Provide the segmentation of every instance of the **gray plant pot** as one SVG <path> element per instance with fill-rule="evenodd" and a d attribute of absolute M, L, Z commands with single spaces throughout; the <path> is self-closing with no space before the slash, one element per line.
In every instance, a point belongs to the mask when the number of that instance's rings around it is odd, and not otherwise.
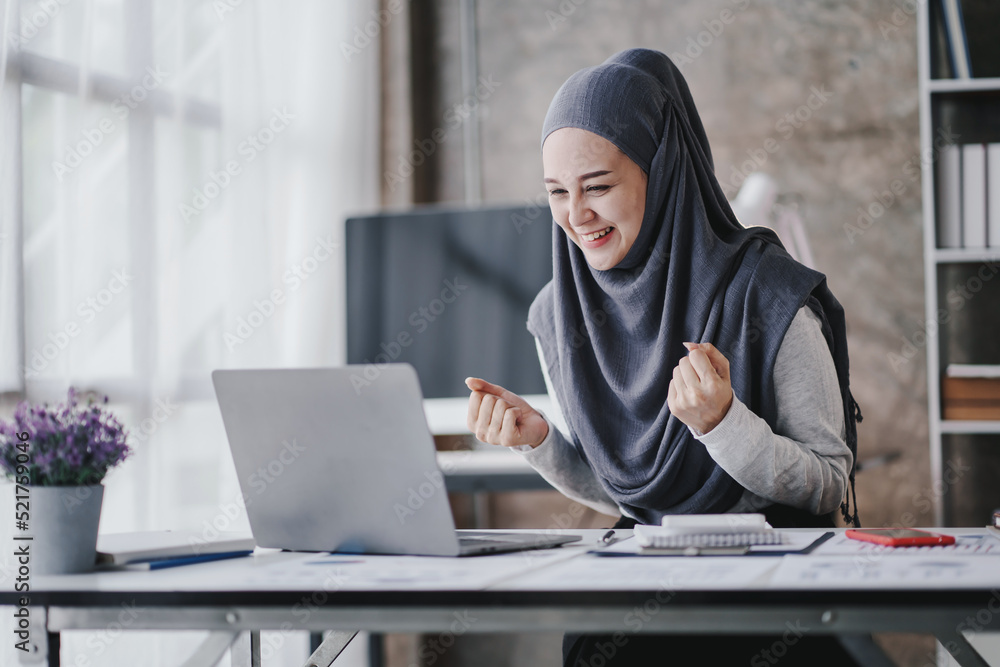
<path fill-rule="evenodd" d="M 30 545 L 29 567 L 32 575 L 76 573 L 90 571 L 95 567 L 97 538 L 104 489 L 103 485 L 73 487 L 54 487 L 30 486 L 30 530 L 25 533 L 34 536 L 33 540 L 19 543 Z"/>

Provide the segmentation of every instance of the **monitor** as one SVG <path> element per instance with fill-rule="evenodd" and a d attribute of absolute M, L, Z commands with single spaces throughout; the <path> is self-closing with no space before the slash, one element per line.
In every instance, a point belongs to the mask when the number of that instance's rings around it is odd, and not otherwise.
<path fill-rule="evenodd" d="M 464 378 L 476 375 L 521 395 L 546 393 L 533 338 L 526 329 L 528 308 L 540 289 L 552 278 L 552 219 L 548 208 L 529 205 L 476 209 L 432 207 L 354 217 L 346 220 L 347 363 L 370 365 L 369 378 L 377 378 L 379 365 L 388 362 L 408 362 L 416 368 L 425 398 L 468 397 Z"/>

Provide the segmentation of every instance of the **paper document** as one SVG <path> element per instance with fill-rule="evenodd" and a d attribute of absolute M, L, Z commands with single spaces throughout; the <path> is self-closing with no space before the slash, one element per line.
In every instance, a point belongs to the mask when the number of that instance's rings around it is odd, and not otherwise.
<path fill-rule="evenodd" d="M 996 558 L 926 557 L 900 557 L 889 555 L 821 556 L 815 555 L 783 557 L 771 580 L 771 587 L 781 589 L 818 589 L 869 588 L 873 589 L 928 588 L 952 589 L 957 588 L 979 589 L 1000 586 L 1000 567 Z"/>
<path fill-rule="evenodd" d="M 533 590 L 704 590 L 762 588 L 766 583 L 766 575 L 776 567 L 780 559 L 773 558 L 721 557 L 687 558 L 628 558 L 626 567 L 622 558 L 609 558 L 585 554 L 554 567 L 544 568 L 509 579 L 491 588 L 505 590 L 526 588 Z"/>
<path fill-rule="evenodd" d="M 217 581 L 214 586 L 219 589 L 247 587 L 264 590 L 407 590 L 480 590 L 532 568 L 543 568 L 547 565 L 579 555 L 583 550 L 578 548 L 530 551 L 462 558 L 379 555 L 329 554 L 276 554 L 281 557 L 261 562 L 257 566 L 241 572 L 239 577 Z"/>

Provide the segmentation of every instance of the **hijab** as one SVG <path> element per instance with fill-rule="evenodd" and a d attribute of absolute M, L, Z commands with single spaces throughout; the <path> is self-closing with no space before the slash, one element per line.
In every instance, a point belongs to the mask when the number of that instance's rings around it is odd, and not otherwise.
<path fill-rule="evenodd" d="M 621 262 L 609 270 L 592 269 L 580 249 L 553 223 L 553 279 L 540 292 L 529 309 L 528 328 L 540 344 L 552 384 L 570 430 L 571 442 L 610 496 L 627 514 L 644 523 L 658 523 L 664 514 L 726 512 L 742 497 L 744 488 L 725 472 L 666 405 L 673 369 L 687 353 L 683 341 L 711 342 L 729 361 L 733 394 L 774 429 L 777 416 L 773 372 L 777 352 L 794 315 L 805 305 L 817 313 L 835 365 L 843 399 L 848 446 L 856 459 L 856 423 L 862 418 L 850 392 L 844 310 L 828 288 L 825 276 L 793 260 L 771 229 L 740 225 L 716 179 L 708 140 L 683 76 L 666 55 L 652 50 L 634 49 L 616 54 L 600 65 L 579 71 L 564 83 L 551 103 L 543 125 L 542 142 L 555 130 L 574 126 L 607 139 L 644 170 L 648 178 L 644 215 L 637 238 Z M 845 501 L 841 507 L 846 520 L 857 522 L 857 516 Z"/>

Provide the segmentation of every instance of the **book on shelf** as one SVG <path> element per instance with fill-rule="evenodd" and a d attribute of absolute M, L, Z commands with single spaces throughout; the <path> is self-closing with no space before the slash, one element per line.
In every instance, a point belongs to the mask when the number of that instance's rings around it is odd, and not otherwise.
<path fill-rule="evenodd" d="M 988 246 L 992 248 L 1000 248 L 1000 142 L 987 144 L 987 234 Z"/>
<path fill-rule="evenodd" d="M 943 418 L 947 420 L 1000 420 L 1000 365 L 968 364 L 951 364 L 946 367 L 942 383 Z"/>
<path fill-rule="evenodd" d="M 965 401 L 958 404 L 950 404 L 946 402 L 943 409 L 942 418 L 949 421 L 957 420 L 968 421 L 1000 421 L 1000 403 L 978 403 L 974 401 Z"/>
<path fill-rule="evenodd" d="M 117 533 L 99 535 L 97 545 L 97 564 L 121 565 L 177 558 L 194 558 L 254 550 L 255 544 L 252 536 L 244 533 L 220 532 L 207 537 L 200 531 L 149 531 L 145 532 Z"/>
<path fill-rule="evenodd" d="M 942 147 L 937 164 L 937 172 L 935 182 L 936 214 L 936 222 L 939 248 L 958 248 L 962 246 L 961 221 L 962 188 L 961 181 L 962 150 L 960 145 L 950 144 Z"/>
<path fill-rule="evenodd" d="M 997 38 L 997 31 L 1000 24 L 1000 3 L 996 0 L 941 0 L 931 5 L 931 22 L 930 41 L 932 61 L 931 66 L 931 76 L 936 79 L 945 78 L 963 79 L 1000 77 L 1000 42 Z"/>
<path fill-rule="evenodd" d="M 962 3 L 958 0 L 941 0 L 942 5 L 945 31 L 947 37 L 948 51 L 953 78 L 960 79 L 971 79 L 971 69 L 968 45 L 962 10 Z"/>
<path fill-rule="evenodd" d="M 937 247 L 946 249 L 955 248 L 983 249 L 990 248 L 1000 248 L 1000 142 L 987 144 L 977 143 L 943 146 L 936 165 L 935 180 L 935 206 Z"/>
<path fill-rule="evenodd" d="M 985 145 L 978 143 L 962 145 L 961 185 L 962 189 L 961 219 L 962 245 L 966 248 L 982 249 L 987 246 L 986 231 L 986 152 Z"/>
<path fill-rule="evenodd" d="M 961 10 L 971 77 L 978 78 L 989 78 L 1000 77 L 1000 3 L 996 0 L 961 0 Z"/>
<path fill-rule="evenodd" d="M 929 14 L 930 18 L 929 27 L 930 75 L 932 79 L 948 79 L 952 77 L 953 73 L 950 66 L 950 58 L 949 47 L 943 9 L 943 3 L 939 0 L 929 3 Z"/>

